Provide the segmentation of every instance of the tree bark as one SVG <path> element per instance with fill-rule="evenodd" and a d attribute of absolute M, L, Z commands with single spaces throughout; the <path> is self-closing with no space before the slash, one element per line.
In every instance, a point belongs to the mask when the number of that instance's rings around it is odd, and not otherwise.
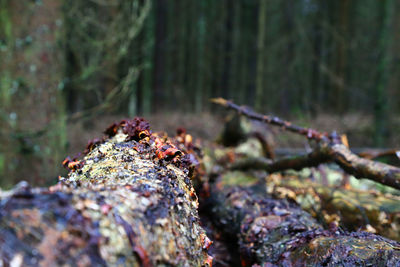
<path fill-rule="evenodd" d="M 72 169 L 68 178 L 61 178 L 58 184 L 47 189 L 42 188 L 32 189 L 24 182 L 10 192 L 1 192 L 0 213 L 0 265 L 7 266 L 12 264 L 43 266 L 58 265 L 101 266 L 105 265 L 152 266 L 192 266 L 211 265 L 211 260 L 206 251 L 210 242 L 199 224 L 197 209 L 198 202 L 188 174 L 188 169 L 182 166 L 185 158 L 182 152 L 177 152 L 172 144 L 154 135 L 146 136 L 147 130 L 137 133 L 138 126 L 132 131 L 125 127 L 131 122 L 125 122 L 124 134 L 117 126 L 111 127 L 108 133 L 118 131 L 116 135 L 104 142 L 95 142 L 88 146 L 89 153 L 81 160 L 67 160 L 63 163 Z"/>
<path fill-rule="evenodd" d="M 345 95 L 346 83 L 346 78 L 345 74 L 347 62 L 347 52 L 348 48 L 346 47 L 348 44 L 348 31 L 349 9 L 349 5 L 351 4 L 349 0 L 341 0 L 339 3 L 339 7 L 337 11 L 338 21 L 338 26 L 340 34 L 340 38 L 337 42 L 337 47 L 336 52 L 337 56 L 336 69 L 336 74 L 338 78 L 338 82 L 335 87 L 336 87 L 331 97 L 336 100 L 334 100 L 336 104 L 336 110 L 341 114 L 343 113 L 346 106 L 347 100 Z"/>
<path fill-rule="evenodd" d="M 63 66 L 59 46 L 64 28 L 59 22 L 62 16 L 61 9 L 61 1 L 51 1 L 31 2 L 17 1 L 0 1 L 0 38 L 4 44 L 0 52 L 0 134 L 0 176 L 8 178 L 0 180 L 0 186 L 9 187 L 22 177 L 38 184 L 45 184 L 60 171 L 54 162 L 61 161 L 66 149 L 66 127 L 65 103 L 60 90 L 63 86 L 62 75 Z"/>
<path fill-rule="evenodd" d="M 333 223 L 329 230 L 324 230 L 321 225 L 297 205 L 285 199 L 275 199 L 265 192 L 265 185 L 257 184 L 252 187 L 245 188 L 237 186 L 229 186 L 219 181 L 212 187 L 211 196 L 208 203 L 211 207 L 212 217 L 217 227 L 233 239 L 237 238 L 241 258 L 242 266 L 251 266 L 251 264 L 258 264 L 262 266 L 363 266 L 367 265 L 382 266 L 397 266 L 400 262 L 400 244 L 376 235 L 364 232 L 357 232 L 349 233 L 341 230 Z M 235 184 L 231 180 L 229 184 Z"/>
<path fill-rule="evenodd" d="M 375 101 L 374 105 L 374 121 L 375 133 L 374 137 L 376 146 L 380 147 L 384 146 L 388 130 L 389 107 L 388 88 L 388 84 L 390 68 L 390 59 L 391 57 L 389 48 L 391 43 L 392 35 L 390 31 L 392 20 L 393 1 L 384 1 L 379 3 L 381 26 L 382 30 L 380 34 L 378 44 L 379 58 L 377 70 L 377 80 L 374 92 Z"/>
<path fill-rule="evenodd" d="M 255 106 L 257 109 L 261 109 L 263 104 L 264 80 L 265 73 L 264 69 L 265 63 L 265 49 L 266 27 L 266 20 L 267 0 L 260 0 L 259 3 L 258 24 L 257 49 L 257 63 L 256 86 L 256 95 Z"/>
<path fill-rule="evenodd" d="M 335 220 L 345 229 L 351 231 L 355 231 L 363 229 L 400 242 L 400 234 L 398 230 L 400 226 L 400 197 L 394 195 L 381 193 L 377 191 L 365 190 L 360 190 L 330 185 L 324 185 L 314 182 L 309 179 L 292 176 L 279 178 L 279 175 L 271 175 L 266 180 L 266 185 L 269 193 L 278 198 L 290 198 L 296 201 L 301 207 L 304 210 L 328 224 Z"/>
<path fill-rule="evenodd" d="M 164 73 L 165 67 L 165 49 L 167 25 L 166 26 L 167 20 L 166 15 L 167 4 L 165 0 L 158 0 L 154 2 L 155 14 L 155 29 L 154 58 L 154 72 L 153 79 L 154 77 L 153 94 L 153 106 L 156 111 L 160 111 L 166 104 L 162 102 L 166 96 L 165 89 L 165 77 Z"/>

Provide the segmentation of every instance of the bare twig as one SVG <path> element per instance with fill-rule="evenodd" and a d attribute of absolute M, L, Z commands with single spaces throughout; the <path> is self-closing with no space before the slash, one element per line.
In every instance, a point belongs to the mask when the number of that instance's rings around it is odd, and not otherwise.
<path fill-rule="evenodd" d="M 261 121 L 272 125 L 279 126 L 286 130 L 299 134 L 306 136 L 308 139 L 312 139 L 318 141 L 328 141 L 337 137 L 333 135 L 330 136 L 327 132 L 319 132 L 315 130 L 310 128 L 306 128 L 292 124 L 291 122 L 285 121 L 279 118 L 274 116 L 270 116 L 259 114 L 255 112 L 244 106 L 240 106 L 236 104 L 231 101 L 221 98 L 215 98 L 210 100 L 214 103 L 236 111 L 251 119 Z"/>
<path fill-rule="evenodd" d="M 287 169 L 294 169 L 298 170 L 303 168 L 316 166 L 323 163 L 334 162 L 338 164 L 343 170 L 357 178 L 365 178 L 400 190 L 400 168 L 395 167 L 390 165 L 362 158 L 350 151 L 350 149 L 343 144 L 337 134 L 332 134 L 322 133 L 310 128 L 304 128 L 278 118 L 259 114 L 248 109 L 248 108 L 239 106 L 230 101 L 220 98 L 211 100 L 215 103 L 236 111 L 251 119 L 258 120 L 273 125 L 280 126 L 289 131 L 303 135 L 310 139 L 317 141 L 317 145 L 311 153 L 303 156 L 283 159 L 276 161 L 267 161 L 257 160 L 253 165 L 252 169 L 263 169 L 269 172 L 281 171 Z M 250 162 L 238 162 L 231 167 L 236 169 L 241 168 L 250 168 Z"/>
<path fill-rule="evenodd" d="M 240 159 L 236 161 L 231 164 L 230 169 L 237 170 L 246 170 L 255 169 L 264 170 L 270 173 L 277 172 L 289 169 L 300 170 L 306 167 L 315 167 L 330 160 L 328 157 L 319 151 L 314 151 L 309 154 L 285 158 L 274 161 L 264 158 L 252 158 Z"/>

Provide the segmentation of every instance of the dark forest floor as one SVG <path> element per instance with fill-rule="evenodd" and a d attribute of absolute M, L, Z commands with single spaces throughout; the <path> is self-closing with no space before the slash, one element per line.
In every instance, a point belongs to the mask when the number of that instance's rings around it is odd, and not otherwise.
<path fill-rule="evenodd" d="M 346 134 L 352 148 L 363 147 L 374 147 L 374 126 L 372 117 L 359 114 L 347 114 L 343 116 L 325 114 L 321 114 L 315 118 L 299 118 L 293 117 L 284 119 L 289 119 L 296 124 L 313 128 L 318 130 L 331 132 L 336 131 L 340 134 Z M 170 135 L 174 135 L 177 127 L 183 127 L 193 136 L 207 142 L 215 140 L 222 131 L 226 118 L 221 115 L 217 115 L 209 113 L 193 114 L 171 113 L 163 113 L 144 117 L 149 121 L 153 131 L 165 131 Z M 85 123 L 80 122 L 68 124 L 68 137 L 69 143 L 68 154 L 73 155 L 81 151 L 85 146 L 88 140 L 98 137 L 101 132 L 110 124 L 115 121 L 119 121 L 124 116 L 118 115 L 113 116 L 104 116 Z M 294 135 L 274 128 L 270 130 L 275 134 L 276 148 L 305 148 L 308 142 L 301 136 Z M 386 148 L 398 148 L 400 143 L 400 135 L 396 134 L 400 128 L 400 119 L 391 123 L 391 134 L 387 135 Z"/>

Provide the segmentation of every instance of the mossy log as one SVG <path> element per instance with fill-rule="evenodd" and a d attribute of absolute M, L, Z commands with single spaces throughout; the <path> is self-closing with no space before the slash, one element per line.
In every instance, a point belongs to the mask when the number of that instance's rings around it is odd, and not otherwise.
<path fill-rule="evenodd" d="M 212 207 L 212 217 L 217 227 L 223 230 L 225 234 L 237 240 L 241 256 L 242 266 L 249 266 L 254 263 L 263 266 L 400 266 L 400 243 L 366 232 L 345 232 L 332 223 L 327 231 L 308 213 L 302 210 L 296 203 L 286 199 L 277 199 L 267 193 L 265 184 L 257 183 L 250 187 L 243 187 L 227 185 L 226 181 L 218 180 L 212 188 L 208 204 Z M 229 180 L 230 184 L 235 183 Z"/>
<path fill-rule="evenodd" d="M 400 241 L 400 197 L 393 195 L 370 190 L 361 190 L 350 188 L 346 188 L 330 185 L 322 185 L 305 178 L 293 177 L 282 177 L 279 175 L 271 175 L 267 177 L 266 184 L 268 188 L 268 192 L 278 198 L 289 198 L 294 200 L 305 210 L 328 224 L 333 221 L 337 221 L 341 227 L 348 230 L 355 231 L 362 229 L 375 233 L 394 240 Z"/>
<path fill-rule="evenodd" d="M 375 230 L 379 234 L 392 239 L 398 240 L 398 220 L 399 212 L 398 205 L 400 201 L 397 196 L 375 192 L 320 185 L 298 177 L 278 174 L 268 174 L 264 171 L 255 171 L 251 168 L 247 171 L 231 170 L 231 166 L 238 162 L 254 162 L 250 156 L 258 151 L 248 144 L 241 144 L 244 149 L 238 150 L 215 148 L 207 153 L 207 164 L 211 184 L 215 176 L 219 176 L 214 185 L 209 186 L 212 190 L 208 193 L 211 197 L 205 205 L 213 206 L 211 215 L 218 229 L 222 230 L 232 238 L 239 236 L 238 243 L 240 247 L 244 264 L 265 263 L 287 266 L 305 266 L 324 265 L 320 262 L 310 261 L 319 255 L 321 259 L 330 258 L 330 249 L 344 249 L 343 247 L 327 246 L 313 250 L 308 254 L 309 258 L 304 255 L 303 261 L 293 261 L 298 255 L 298 251 L 302 251 L 309 246 L 313 246 L 312 239 L 308 237 L 307 242 L 303 242 L 301 247 L 286 247 L 286 242 L 304 238 L 300 233 L 314 235 L 317 230 L 316 238 L 332 238 L 333 242 L 343 242 L 348 249 L 360 254 L 366 249 L 365 255 L 370 255 L 365 259 L 354 259 L 352 254 L 343 254 L 341 264 L 337 259 L 333 261 L 326 261 L 334 266 L 342 264 L 348 266 L 353 266 L 358 264 L 379 263 L 383 266 L 391 266 L 392 260 L 380 261 L 380 254 L 374 254 L 368 247 L 378 235 L 362 232 L 350 233 L 341 229 L 354 231 L 362 229 L 369 230 Z M 379 237 L 380 242 L 389 242 L 388 249 L 393 245 L 393 252 L 397 261 L 400 256 L 397 252 L 400 248 L 398 243 Z M 250 227 L 261 227 L 260 234 L 251 235 L 248 231 Z M 265 247 L 270 248 L 277 253 L 265 256 Z M 279 252 L 279 243 L 283 246 L 283 251 Z M 286 259 L 285 255 L 291 254 L 296 255 Z M 234 163 L 227 164 L 227 157 Z M 257 224 L 265 224 L 266 230 Z M 379 246 L 369 247 L 378 250 Z M 332 230 L 323 230 L 330 226 Z M 340 253 L 331 256 L 339 257 Z M 289 229 L 299 229 L 304 228 L 300 231 Z M 275 261 L 274 255 L 280 260 Z"/>
<path fill-rule="evenodd" d="M 388 238 L 400 241 L 400 197 L 389 193 L 382 193 L 376 190 L 364 190 L 343 186 L 329 185 L 327 181 L 322 184 L 300 175 L 287 175 L 294 172 L 285 172 L 285 175 L 278 173 L 268 175 L 266 174 L 289 169 L 301 170 L 306 166 L 316 166 L 326 161 L 326 158 L 319 156 L 315 151 L 305 156 L 285 158 L 274 161 L 263 157 L 260 142 L 254 139 L 250 139 L 234 148 L 215 147 L 211 150 L 206 150 L 208 160 L 207 165 L 213 167 L 217 172 L 223 172 L 225 183 L 233 185 L 254 183 L 261 179 L 265 181 L 269 193 L 278 198 L 289 198 L 297 202 L 301 207 L 323 223 L 328 224 L 333 221 L 338 222 L 340 227 L 350 231 L 364 230 L 381 235 Z M 321 166 L 320 170 L 324 172 L 333 172 L 329 166 Z M 395 194 L 397 190 L 392 190 Z"/>
<path fill-rule="evenodd" d="M 111 137 L 105 141 L 98 141 L 90 143 L 83 160 L 67 160 L 64 164 L 73 169 L 67 178 L 61 178 L 58 184 L 47 189 L 32 189 L 26 184 L 21 184 L 11 191 L 1 193 L 0 212 L 0 266 L 52 266 L 56 265 L 81 266 L 198 266 L 211 265 L 211 258 L 207 253 L 210 242 L 199 223 L 197 208 L 198 202 L 184 162 L 187 157 L 171 143 L 150 133 L 146 126 L 141 130 L 141 120 L 124 121 L 109 128 L 107 132 Z"/>

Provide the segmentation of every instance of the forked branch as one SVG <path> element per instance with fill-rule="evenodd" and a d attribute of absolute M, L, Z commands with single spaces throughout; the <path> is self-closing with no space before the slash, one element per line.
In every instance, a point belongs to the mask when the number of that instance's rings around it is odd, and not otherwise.
<path fill-rule="evenodd" d="M 259 114 L 244 106 L 240 106 L 236 104 L 231 101 L 221 98 L 215 98 L 210 100 L 214 103 L 236 111 L 240 114 L 242 114 L 247 117 L 251 119 L 256 120 L 267 123 L 272 125 L 281 127 L 285 130 L 306 136 L 309 139 L 320 141 L 329 141 L 330 139 L 334 139 L 336 138 L 335 134 L 330 136 L 327 132 L 320 132 L 310 128 L 306 128 L 299 126 L 295 125 L 288 121 L 285 121 L 275 116 L 271 116 Z"/>
<path fill-rule="evenodd" d="M 275 161 L 261 160 L 239 161 L 233 164 L 231 168 L 238 169 L 263 169 L 269 172 L 275 172 L 290 169 L 299 170 L 303 168 L 316 166 L 323 163 L 334 162 L 338 164 L 343 170 L 357 178 L 365 178 L 400 190 L 400 168 L 395 167 L 390 165 L 362 158 L 352 152 L 341 142 L 340 137 L 336 134 L 329 135 L 325 132 L 320 132 L 313 129 L 300 127 L 277 117 L 273 117 L 256 113 L 245 107 L 239 106 L 232 102 L 221 98 L 211 100 L 215 103 L 236 111 L 249 118 L 267 123 L 272 125 L 279 126 L 286 130 L 306 136 L 309 139 L 319 142 L 312 152 L 306 155 L 297 157 L 282 159 Z"/>

